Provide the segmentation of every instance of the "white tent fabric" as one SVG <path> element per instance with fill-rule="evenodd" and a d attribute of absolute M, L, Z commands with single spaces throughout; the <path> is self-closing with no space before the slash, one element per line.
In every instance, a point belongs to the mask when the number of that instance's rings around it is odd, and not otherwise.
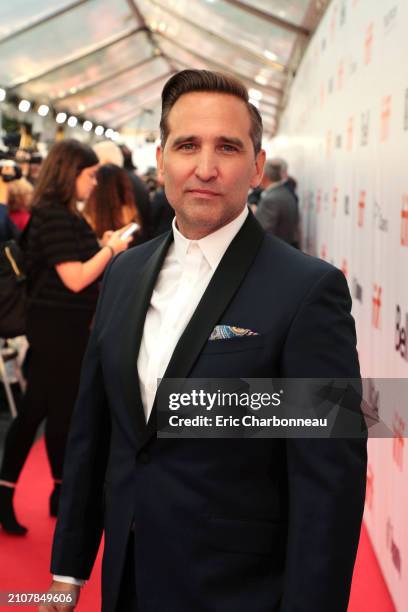
<path fill-rule="evenodd" d="M 0 5 L 0 86 L 16 97 L 28 99 L 37 105 L 43 103 L 51 105 L 57 111 L 63 111 L 115 129 L 155 130 L 162 86 L 171 74 L 183 68 L 208 68 L 231 73 L 242 79 L 251 91 L 263 117 L 266 133 L 272 136 L 276 131 L 280 113 L 284 105 L 292 78 L 309 40 L 321 17 L 325 0 L 283 0 L 14 0 Z"/>

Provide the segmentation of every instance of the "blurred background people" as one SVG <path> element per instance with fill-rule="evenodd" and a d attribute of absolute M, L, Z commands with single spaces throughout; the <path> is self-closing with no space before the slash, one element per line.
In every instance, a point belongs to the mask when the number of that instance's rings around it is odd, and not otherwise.
<path fill-rule="evenodd" d="M 265 230 L 283 240 L 292 246 L 296 246 L 297 235 L 299 220 L 297 201 L 293 194 L 284 186 L 283 174 L 280 161 L 270 160 L 265 165 L 263 183 L 265 184 L 265 188 L 260 198 L 255 215 L 262 226 Z"/>
<path fill-rule="evenodd" d="M 20 231 L 23 231 L 27 224 L 30 218 L 31 203 L 34 189 L 31 183 L 23 177 L 9 183 L 7 204 L 10 218 Z"/>
<path fill-rule="evenodd" d="M 143 222 L 137 206 L 131 181 L 126 171 L 117 165 L 110 163 L 99 166 L 96 175 L 97 183 L 85 205 L 84 212 L 85 217 L 100 241 L 106 232 L 112 230 L 117 230 L 131 222 L 136 222 L 141 227 L 133 236 L 132 245 L 140 243 L 143 232 Z"/>
<path fill-rule="evenodd" d="M 100 246 L 92 229 L 78 210 L 77 201 L 87 199 L 96 183 L 98 158 L 90 147 L 74 140 L 65 140 L 54 145 L 44 163 L 33 195 L 32 218 L 22 246 L 25 252 L 31 302 L 27 315 L 26 332 L 30 349 L 26 392 L 18 415 L 11 424 L 6 437 L 3 460 L 0 472 L 0 524 L 9 534 L 22 535 L 28 530 L 17 521 L 13 506 L 14 490 L 41 421 L 46 419 L 45 436 L 46 448 L 54 483 L 49 506 L 51 517 L 57 514 L 65 448 L 69 424 L 77 392 L 81 365 L 97 300 L 100 278 L 112 256 L 127 248 L 129 240 L 122 240 L 120 231 L 115 232 Z"/>
<path fill-rule="evenodd" d="M 93 148 L 97 155 L 101 165 L 111 163 L 123 168 L 126 162 L 125 170 L 131 181 L 135 199 L 138 209 L 143 229 L 138 236 L 139 244 L 151 238 L 151 211 L 149 193 L 142 179 L 135 174 L 131 151 L 122 145 L 126 153 L 126 158 L 120 147 L 111 141 L 102 141 L 95 144 Z"/>

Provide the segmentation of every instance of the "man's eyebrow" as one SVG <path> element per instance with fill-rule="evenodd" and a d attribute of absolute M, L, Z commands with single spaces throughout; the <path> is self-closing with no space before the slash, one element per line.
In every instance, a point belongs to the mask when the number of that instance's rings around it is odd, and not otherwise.
<path fill-rule="evenodd" d="M 243 149 L 245 146 L 242 140 L 238 138 L 235 137 L 221 136 L 216 139 L 220 142 L 237 146 L 238 147 Z"/>
<path fill-rule="evenodd" d="M 181 135 L 174 140 L 172 144 L 173 147 L 185 142 L 197 141 L 198 139 L 198 137 L 193 135 Z"/>

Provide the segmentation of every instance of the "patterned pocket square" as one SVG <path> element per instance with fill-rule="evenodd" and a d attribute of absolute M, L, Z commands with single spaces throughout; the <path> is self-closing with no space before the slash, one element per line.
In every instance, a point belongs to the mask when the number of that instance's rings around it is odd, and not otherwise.
<path fill-rule="evenodd" d="M 256 336 L 260 334 L 251 330 L 234 326 L 224 325 L 217 325 L 212 332 L 209 338 L 210 341 L 217 340 L 225 339 L 234 338 L 245 336 Z"/>

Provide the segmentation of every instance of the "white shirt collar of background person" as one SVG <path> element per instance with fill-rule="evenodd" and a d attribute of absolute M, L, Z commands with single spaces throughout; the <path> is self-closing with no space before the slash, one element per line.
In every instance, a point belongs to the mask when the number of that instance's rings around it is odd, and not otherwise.
<path fill-rule="evenodd" d="M 184 237 L 177 228 L 175 217 L 172 224 L 174 240 L 174 254 L 182 267 L 189 247 L 192 243 L 196 243 L 211 268 L 213 273 L 216 269 L 229 245 L 244 223 L 248 215 L 248 207 L 245 205 L 241 213 L 229 223 L 199 240 L 190 240 Z"/>

